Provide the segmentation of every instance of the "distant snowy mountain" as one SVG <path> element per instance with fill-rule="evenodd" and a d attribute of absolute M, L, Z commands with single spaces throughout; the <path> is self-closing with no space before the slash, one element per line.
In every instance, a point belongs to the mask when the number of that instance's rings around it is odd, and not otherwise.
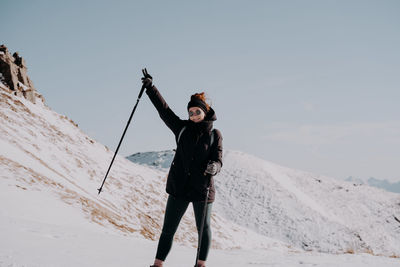
<path fill-rule="evenodd" d="M 165 151 L 153 152 L 139 152 L 126 157 L 129 160 L 138 164 L 154 167 L 158 169 L 164 170 L 169 168 L 175 154 L 175 151 L 171 150 L 163 150 Z"/>
<path fill-rule="evenodd" d="M 345 181 L 361 184 L 365 184 L 371 186 L 383 189 L 390 192 L 400 193 L 400 182 L 394 183 L 392 183 L 385 179 L 386 180 L 382 180 L 371 177 L 365 180 L 358 178 L 356 178 L 351 176 L 345 179 Z"/>
<path fill-rule="evenodd" d="M 366 252 L 385 255 L 400 254 L 400 196 L 365 185 L 359 185 L 302 171 L 287 168 L 238 151 L 226 150 L 224 154 L 224 165 L 222 171 L 216 178 L 217 199 L 215 203 L 215 211 L 226 218 L 242 226 L 252 229 L 258 233 L 307 250 L 315 250 L 334 253 L 347 252 Z M 167 151 L 139 153 L 129 156 L 130 159 L 157 169 L 168 167 L 172 160 L 173 151 Z"/>

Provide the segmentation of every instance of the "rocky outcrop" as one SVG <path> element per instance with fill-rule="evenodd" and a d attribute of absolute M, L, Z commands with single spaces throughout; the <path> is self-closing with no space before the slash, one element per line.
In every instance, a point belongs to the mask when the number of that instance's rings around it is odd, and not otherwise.
<path fill-rule="evenodd" d="M 12 56 L 8 49 L 5 45 L 0 45 L 0 87 L 4 90 L 8 90 L 18 96 L 22 96 L 33 103 L 37 103 L 38 100 L 44 103 L 44 97 L 38 93 L 35 88 L 32 81 L 30 79 L 27 74 L 27 67 L 25 61 L 16 51 Z"/>

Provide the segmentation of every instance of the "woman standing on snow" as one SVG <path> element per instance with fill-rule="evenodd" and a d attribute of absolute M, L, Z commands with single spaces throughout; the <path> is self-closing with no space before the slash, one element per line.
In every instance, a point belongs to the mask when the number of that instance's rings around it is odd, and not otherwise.
<path fill-rule="evenodd" d="M 200 240 L 200 229 L 208 186 L 209 192 L 200 250 L 197 266 L 204 267 L 211 243 L 211 236 L 210 221 L 212 204 L 215 198 L 215 190 L 213 178 L 222 168 L 222 136 L 219 130 L 212 130 L 216 116 L 214 110 L 206 103 L 204 93 L 192 95 L 187 107 L 189 120 L 182 120 L 171 110 L 158 90 L 152 83 L 152 78 L 144 69 L 142 81 L 147 94 L 164 122 L 174 133 L 177 144 L 176 152 L 168 174 L 166 190 L 169 195 L 164 216 L 164 222 L 161 234 L 153 267 L 162 267 L 172 245 L 174 235 L 183 216 L 190 202 L 192 202 L 195 215 L 196 224 Z"/>

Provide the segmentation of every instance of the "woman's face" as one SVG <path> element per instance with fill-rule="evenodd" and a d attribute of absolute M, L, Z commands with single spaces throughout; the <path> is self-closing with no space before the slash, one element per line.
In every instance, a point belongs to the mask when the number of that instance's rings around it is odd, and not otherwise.
<path fill-rule="evenodd" d="M 205 114 L 203 110 L 201 108 L 197 107 L 190 107 L 189 110 L 189 116 L 190 120 L 191 120 L 196 123 L 201 121 L 204 120 Z"/>

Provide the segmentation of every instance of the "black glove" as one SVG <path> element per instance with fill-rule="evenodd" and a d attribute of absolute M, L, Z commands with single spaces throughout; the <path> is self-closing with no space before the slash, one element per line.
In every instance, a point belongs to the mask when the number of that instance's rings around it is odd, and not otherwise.
<path fill-rule="evenodd" d="M 206 174 L 216 175 L 218 167 L 216 162 L 214 162 L 210 161 L 207 166 L 206 170 L 205 171 Z"/>
<path fill-rule="evenodd" d="M 142 69 L 143 75 L 143 77 L 141 78 L 144 88 L 148 89 L 152 87 L 152 79 L 153 79 L 151 75 L 149 74 L 148 73 L 146 68 L 144 69 Z"/>

